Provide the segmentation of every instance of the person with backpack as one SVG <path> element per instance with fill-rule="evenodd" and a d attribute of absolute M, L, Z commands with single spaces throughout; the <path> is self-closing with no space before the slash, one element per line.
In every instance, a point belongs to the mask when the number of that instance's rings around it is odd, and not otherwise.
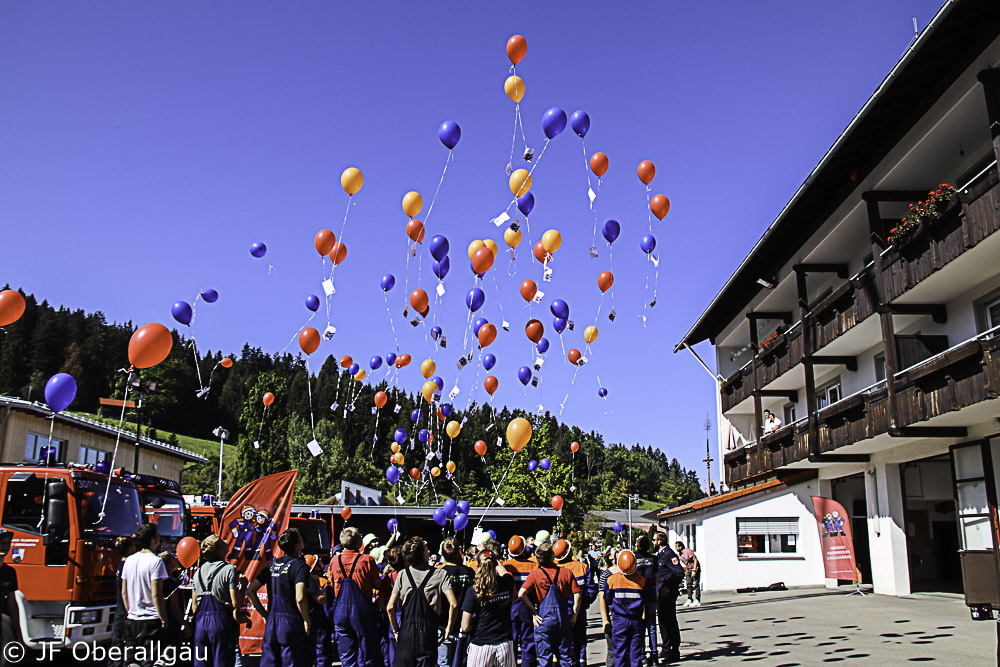
<path fill-rule="evenodd" d="M 231 667 L 235 666 L 242 606 L 239 577 L 236 567 L 225 560 L 229 547 L 219 536 L 213 534 L 205 538 L 201 544 L 200 566 L 193 578 L 192 610 L 194 622 L 194 667 Z"/>
<path fill-rule="evenodd" d="M 611 624 L 615 667 L 642 667 L 643 651 L 643 637 L 645 628 L 643 590 L 645 586 L 645 578 L 637 571 L 635 554 L 629 550 L 624 550 L 617 557 L 617 572 L 607 578 L 607 591 L 601 602 L 601 613 L 606 627 L 609 623 L 608 614 L 609 608 L 613 611 Z"/>
<path fill-rule="evenodd" d="M 514 599 L 511 609 L 511 616 L 515 649 L 519 650 L 521 667 L 535 667 L 536 661 L 536 650 L 533 624 L 531 614 L 518 597 Z M 517 591 L 522 587 L 530 573 L 538 567 L 537 559 L 528 552 L 525 539 L 515 534 L 508 542 L 508 551 L 511 557 L 503 563 L 504 567 L 513 578 Z"/>
<path fill-rule="evenodd" d="M 441 549 L 444 564 L 439 567 L 449 574 L 451 581 L 451 586 L 457 601 L 461 602 L 464 598 L 465 591 L 472 585 L 475 573 L 473 569 L 463 564 L 463 552 L 456 538 L 452 536 L 447 538 L 442 542 Z M 438 667 L 451 667 L 454 663 L 456 652 L 456 643 L 460 622 L 460 614 L 455 613 L 453 625 L 448 629 L 449 640 L 441 644 L 438 651 Z M 456 667 L 463 667 L 465 663 L 464 656 L 459 656 L 459 661 Z"/>
<path fill-rule="evenodd" d="M 644 621 L 648 638 L 649 656 L 650 661 L 655 663 L 658 659 L 658 650 L 656 633 L 657 605 L 656 580 L 657 560 L 649 551 L 651 541 L 647 535 L 641 535 L 636 541 L 636 547 L 634 553 L 637 573 L 643 576 L 644 580 L 643 598 L 644 608 Z"/>
<path fill-rule="evenodd" d="M 580 588 L 571 572 L 556 565 L 552 544 L 546 541 L 536 545 L 535 554 L 538 561 L 538 568 L 530 573 L 518 593 L 520 599 L 532 616 L 538 661 L 539 666 L 548 667 L 555 657 L 561 667 L 573 667 L 571 629 L 576 623 L 582 600 Z"/>
<path fill-rule="evenodd" d="M 340 533 L 340 544 L 343 549 L 332 558 L 328 570 L 328 577 L 333 587 L 333 600 L 328 599 L 327 613 L 332 617 L 337 646 L 343 667 L 383 667 L 383 659 L 378 635 L 377 616 L 384 604 L 382 595 L 375 596 L 381 589 L 378 565 L 369 554 L 361 553 L 362 537 L 357 528 L 347 527 Z"/>
<path fill-rule="evenodd" d="M 515 579 L 490 550 L 484 549 L 479 554 L 478 565 L 473 585 L 466 590 L 461 606 L 462 616 L 458 652 L 463 653 L 467 645 L 467 667 L 515 667 L 515 657 L 511 611 L 515 590 Z"/>
<path fill-rule="evenodd" d="M 302 557 L 303 541 L 298 529 L 290 528 L 281 533 L 277 542 L 284 555 L 273 559 L 269 565 L 268 600 L 267 616 L 260 663 L 261 667 L 303 667 L 311 664 L 312 658 L 307 649 L 307 639 L 311 632 L 310 619 L 310 603 L 306 591 L 309 581 L 308 567 Z"/>
<path fill-rule="evenodd" d="M 409 564 L 396 579 L 388 604 L 389 619 L 397 645 L 393 667 L 436 667 L 438 645 L 448 640 L 457 606 L 457 599 L 451 585 L 451 579 L 445 569 L 436 569 L 429 566 L 429 550 L 425 541 L 419 537 L 412 537 L 403 546 L 403 556 Z M 400 601 L 402 605 L 401 619 L 397 620 L 395 612 Z M 446 621 L 442 621 L 445 602 L 448 606 Z M 438 630 L 444 625 L 443 636 L 439 639 Z"/>
<path fill-rule="evenodd" d="M 586 667 L 586 656 L 587 634 L 586 611 L 591 601 L 586 594 L 589 587 L 590 570 L 587 564 L 573 558 L 571 544 L 568 540 L 560 539 L 553 546 L 553 553 L 560 568 L 568 569 L 573 575 L 576 582 L 580 589 L 582 601 L 580 607 L 582 615 L 578 617 L 577 623 L 573 625 L 571 634 L 572 646 L 571 661 L 574 667 Z"/>

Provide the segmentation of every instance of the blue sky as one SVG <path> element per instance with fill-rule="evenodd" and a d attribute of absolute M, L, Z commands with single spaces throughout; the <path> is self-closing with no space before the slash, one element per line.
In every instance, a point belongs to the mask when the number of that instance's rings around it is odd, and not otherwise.
<path fill-rule="evenodd" d="M 465 247 L 475 239 L 503 237 L 489 221 L 511 203 L 506 174 L 515 109 L 502 90 L 510 65 L 503 47 L 513 33 L 528 38 L 528 55 L 516 70 L 527 86 L 521 109 L 529 146 L 542 151 L 541 115 L 551 105 L 590 113 L 586 152 L 604 151 L 611 161 L 597 200 L 598 224 L 615 217 L 623 228 L 612 258 L 601 241 L 597 260 L 587 256 L 593 233 L 581 140 L 568 129 L 550 143 L 533 176 L 532 240 L 551 227 L 563 235 L 548 285 L 524 241 L 511 277 L 503 250 L 486 281 L 485 318 L 512 324 L 488 350 L 497 356 L 498 403 L 532 409 L 540 403 L 562 418 L 618 442 L 651 444 L 703 471 L 705 413 L 715 414 L 714 383 L 689 355 L 671 350 L 910 43 L 914 16 L 921 30 L 940 6 L 936 0 L 818 3 L 545 2 L 534 6 L 470 3 L 216 2 L 8 2 L 0 10 L 0 212 L 0 279 L 61 305 L 103 311 L 110 320 L 173 324 L 169 306 L 210 286 L 221 293 L 217 304 L 199 304 L 194 329 L 200 348 L 237 352 L 245 341 L 273 352 L 281 350 L 308 318 L 304 297 L 319 294 L 322 270 L 312 237 L 323 226 L 339 232 L 348 198 L 338 183 L 343 168 L 357 165 L 366 177 L 346 226 L 347 261 L 338 267 L 331 320 L 339 332 L 313 355 L 316 369 L 325 355 L 383 356 L 395 348 L 378 278 L 393 272 L 398 284 L 388 295 L 402 350 L 415 359 L 399 376 L 404 387 L 420 389 L 419 361 L 433 356 L 449 390 L 458 377 L 461 407 L 468 402 L 476 369 L 454 370 L 468 313 L 463 298 L 473 283 Z M 463 132 L 428 224 L 427 237 L 443 233 L 452 244 L 443 305 L 433 310 L 450 344 L 440 351 L 402 320 L 407 242 L 401 198 L 409 189 L 423 193 L 425 216 L 448 154 L 435 131 L 443 119 L 457 120 Z M 547 308 L 552 297 L 566 300 L 578 328 L 563 334 L 564 349 L 583 348 L 582 327 L 594 322 L 600 299 L 596 275 L 613 269 L 616 321 L 609 323 L 610 294 L 597 321 L 600 335 L 573 383 Z M 653 226 L 660 262 L 657 305 L 641 325 L 649 265 L 638 244 L 648 225 L 645 192 L 634 170 L 646 158 L 657 166 L 651 189 L 671 198 L 671 213 Z M 521 388 L 516 370 L 534 359 L 523 328 L 530 316 L 542 320 L 551 343 L 539 388 Z M 410 267 L 410 282 L 431 291 L 436 284 L 426 240 Z M 547 295 L 542 305 L 526 307 L 516 288 L 525 277 L 535 279 Z M 268 244 L 267 257 L 253 260 L 247 249 L 255 240 Z M 310 324 L 326 326 L 325 307 Z M 484 398 L 480 368 L 474 397 Z"/>

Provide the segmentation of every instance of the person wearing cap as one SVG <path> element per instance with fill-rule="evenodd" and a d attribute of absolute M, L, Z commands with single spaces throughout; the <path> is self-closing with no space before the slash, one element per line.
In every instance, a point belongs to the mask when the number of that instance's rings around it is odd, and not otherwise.
<path fill-rule="evenodd" d="M 587 641 L 586 612 L 589 602 L 586 596 L 582 595 L 588 587 L 589 569 L 587 564 L 572 557 L 572 545 L 568 540 L 560 539 L 553 546 L 553 552 L 559 567 L 570 571 L 581 591 L 581 599 L 580 609 L 583 615 L 572 628 L 572 651 L 571 660 L 574 667 L 586 666 L 586 647 Z"/>
<path fill-rule="evenodd" d="M 530 573 L 518 593 L 519 598 L 532 615 L 539 666 L 546 667 L 556 658 L 560 667 L 573 667 L 572 652 L 572 627 L 576 624 L 582 600 L 580 588 L 570 571 L 557 566 L 552 543 L 542 542 L 535 551 L 539 567 Z"/>
<path fill-rule="evenodd" d="M 519 599 L 515 599 L 511 608 L 511 617 L 515 647 L 519 647 L 521 658 L 521 667 L 534 667 L 536 660 L 536 651 L 532 619 L 527 607 L 523 605 Z M 514 580 L 517 591 L 521 588 L 530 573 L 537 568 L 537 560 L 527 552 L 526 540 L 522 537 L 516 535 L 510 538 L 507 545 L 511 558 L 503 563 L 504 568 L 510 573 Z"/>
<path fill-rule="evenodd" d="M 645 585 L 645 578 L 637 572 L 635 554 L 629 550 L 624 550 L 617 557 L 618 572 L 611 574 L 607 581 L 607 590 L 600 603 L 601 613 L 605 628 L 611 623 L 615 667 L 641 667 L 643 655 L 644 607 L 643 592 Z M 612 621 L 608 617 L 609 609 L 612 613 Z"/>
<path fill-rule="evenodd" d="M 382 592 L 378 566 L 370 554 L 360 552 L 363 548 L 362 537 L 355 527 L 347 527 L 340 534 L 341 551 L 331 560 L 327 572 L 327 579 L 332 583 L 336 606 L 333 617 L 334 632 L 343 667 L 381 667 L 383 662 L 376 619 L 385 607 L 384 597 L 380 595 L 372 602 L 376 592 Z"/>

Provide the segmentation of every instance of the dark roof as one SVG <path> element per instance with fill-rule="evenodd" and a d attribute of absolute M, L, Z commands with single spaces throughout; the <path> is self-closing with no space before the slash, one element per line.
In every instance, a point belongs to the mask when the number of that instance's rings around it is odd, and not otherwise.
<path fill-rule="evenodd" d="M 770 279 L 788 262 L 820 227 L 949 87 L 1000 34 L 1000 0 L 949 0 L 942 8 L 873 94 L 779 214 L 698 320 L 675 347 L 675 352 L 686 344 L 693 345 L 707 339 L 713 339 L 736 318 L 762 287 L 755 282 L 759 278 Z M 856 182 L 851 180 L 850 172 L 857 169 Z"/>

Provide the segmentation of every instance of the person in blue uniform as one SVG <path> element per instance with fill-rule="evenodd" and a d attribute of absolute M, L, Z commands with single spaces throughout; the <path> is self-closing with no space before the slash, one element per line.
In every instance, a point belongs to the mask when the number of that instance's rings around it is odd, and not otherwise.
<path fill-rule="evenodd" d="M 648 641 L 648 657 L 653 664 L 658 661 L 658 650 L 656 634 L 657 602 L 656 582 L 657 562 L 656 558 L 649 552 L 651 541 L 645 534 L 636 539 L 636 547 L 634 552 L 637 573 L 643 576 L 645 583 L 643 591 L 644 620 Z"/>
<path fill-rule="evenodd" d="M 676 603 L 679 593 L 680 584 L 684 578 L 684 570 L 676 553 L 669 547 L 666 534 L 658 531 L 653 540 L 657 562 L 656 587 L 658 604 L 657 613 L 659 619 L 662 644 L 660 657 L 668 662 L 680 661 L 680 647 L 681 637 L 676 614 Z"/>
<path fill-rule="evenodd" d="M 269 566 L 270 580 L 269 584 L 268 611 L 260 663 L 261 667 L 306 667 L 312 664 L 314 654 L 310 654 L 307 639 L 310 633 L 310 604 L 307 591 L 310 581 L 309 567 L 300 556 L 303 546 L 303 541 L 298 530 L 290 527 L 278 537 L 278 545 L 285 555 L 273 560 Z"/>
<path fill-rule="evenodd" d="M 617 557 L 618 572 L 611 574 L 607 580 L 607 590 L 601 601 L 601 614 L 606 627 L 608 623 L 609 609 L 612 613 L 611 625 L 615 667 L 642 667 L 644 633 L 645 629 L 643 591 L 646 579 L 636 571 L 636 558 L 632 551 L 624 550 Z"/>

